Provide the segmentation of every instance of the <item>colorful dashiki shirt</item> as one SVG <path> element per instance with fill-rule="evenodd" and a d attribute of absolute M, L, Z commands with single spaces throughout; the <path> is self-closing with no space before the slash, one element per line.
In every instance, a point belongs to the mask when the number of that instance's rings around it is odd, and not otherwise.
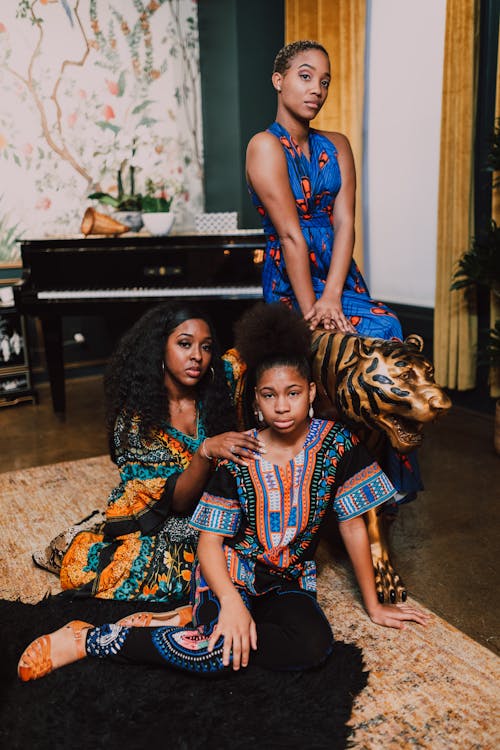
<path fill-rule="evenodd" d="M 280 124 L 274 122 L 267 130 L 278 138 L 286 157 L 290 186 L 295 199 L 300 226 L 308 247 L 312 281 L 316 299 L 322 295 L 330 266 L 333 249 L 335 214 L 335 199 L 341 187 L 341 176 L 336 149 L 331 140 L 314 129 L 310 130 L 309 141 L 310 159 L 307 158 L 293 138 Z M 402 339 L 401 326 L 394 312 L 380 302 L 371 299 L 367 286 L 356 263 L 352 260 L 342 295 L 342 306 L 345 314 L 360 335 L 386 339 L 395 338 Z M 277 232 L 258 195 L 249 187 L 251 199 L 260 216 L 267 239 L 262 281 L 264 299 L 268 302 L 282 302 L 297 308 L 297 301 L 286 270 L 285 261 Z"/>
<path fill-rule="evenodd" d="M 332 508 L 340 522 L 356 517 L 391 498 L 395 491 L 390 481 L 354 435 L 342 423 L 313 419 L 302 450 L 285 466 L 272 465 L 262 455 L 244 467 L 228 461 L 220 463 L 190 521 L 194 528 L 224 536 L 224 550 L 230 575 L 234 584 L 252 595 L 257 595 L 284 584 L 311 591 L 316 591 L 316 570 L 313 558 L 319 539 L 318 530 Z"/>

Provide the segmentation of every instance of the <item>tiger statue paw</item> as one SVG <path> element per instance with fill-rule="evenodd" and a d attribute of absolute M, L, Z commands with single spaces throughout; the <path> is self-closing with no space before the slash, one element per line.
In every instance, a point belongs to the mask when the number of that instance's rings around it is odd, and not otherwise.
<path fill-rule="evenodd" d="M 375 577 L 375 584 L 378 601 L 382 603 L 390 603 L 405 602 L 407 598 L 407 591 L 401 578 L 397 573 L 391 563 L 387 541 L 387 526 L 389 522 L 383 513 L 379 515 L 376 509 L 371 509 L 365 514 Z"/>
<path fill-rule="evenodd" d="M 434 379 L 433 367 L 423 354 L 423 338 L 413 333 L 403 341 L 378 339 L 317 329 L 313 334 L 313 377 L 317 386 L 317 411 L 327 418 L 339 418 L 350 426 L 380 463 L 383 449 L 388 440 L 397 453 L 406 454 L 422 445 L 424 425 L 433 421 L 448 411 L 452 402 Z M 385 513 L 378 513 L 373 509 L 365 514 L 370 542 L 378 599 L 382 602 L 405 601 L 407 595 L 403 582 L 391 564 L 388 544 Z"/>

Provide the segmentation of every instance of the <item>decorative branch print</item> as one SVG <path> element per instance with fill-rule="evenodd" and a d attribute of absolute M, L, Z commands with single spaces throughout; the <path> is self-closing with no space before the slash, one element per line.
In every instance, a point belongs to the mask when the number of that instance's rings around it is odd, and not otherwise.
<path fill-rule="evenodd" d="M 116 190 L 116 173 L 127 164 L 133 168 L 138 192 L 144 192 L 146 183 L 160 185 L 166 192 L 184 197 L 175 203 L 174 210 L 186 223 L 202 206 L 202 153 L 200 145 L 200 92 L 196 0 L 80 0 L 20 0 L 15 7 L 0 5 L 0 84 L 3 96 L 0 102 L 0 157 L 8 175 L 9 190 L 0 209 L 0 218 L 10 212 L 9 225 L 19 225 L 24 232 L 32 226 L 38 235 L 57 233 L 63 225 L 67 232 L 77 231 L 89 192 L 112 192 Z"/>

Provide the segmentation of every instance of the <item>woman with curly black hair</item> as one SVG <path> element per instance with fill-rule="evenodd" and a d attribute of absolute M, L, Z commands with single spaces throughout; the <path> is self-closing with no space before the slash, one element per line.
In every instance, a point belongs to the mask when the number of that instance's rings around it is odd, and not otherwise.
<path fill-rule="evenodd" d="M 235 431 L 236 423 L 230 388 L 233 376 L 230 366 L 221 358 L 214 329 L 205 313 L 190 305 L 169 305 L 152 308 L 124 335 L 105 373 L 106 417 L 111 457 L 120 470 L 121 482 L 111 493 L 105 513 L 98 520 L 94 515 L 91 528 L 73 527 L 73 533 L 63 533 L 44 551 L 33 556 L 37 564 L 47 568 L 47 551 L 52 557 L 52 570 L 59 572 L 62 589 L 78 589 L 80 594 L 110 599 L 181 602 L 187 601 L 198 533 L 189 525 L 189 518 L 213 469 L 214 459 L 251 460 L 260 447 L 256 438 Z M 53 554 L 59 539 L 59 566 Z"/>
<path fill-rule="evenodd" d="M 249 433 L 264 446 L 253 460 L 238 461 L 233 454 L 219 464 L 190 521 L 193 528 L 200 531 L 198 560 L 192 582 L 193 626 L 165 624 L 165 615 L 152 612 L 131 615 L 114 624 L 95 626 L 75 620 L 53 633 L 36 639 L 24 650 L 17 669 L 21 680 L 39 679 L 54 669 L 87 656 L 136 663 L 153 663 L 204 675 L 219 674 L 231 665 L 234 671 L 251 663 L 273 670 L 302 670 L 320 665 L 333 650 L 333 637 L 329 622 L 317 602 L 314 556 L 322 523 L 334 512 L 357 578 L 368 615 L 376 624 L 403 629 L 407 620 L 427 624 L 427 615 L 411 604 L 391 605 L 378 602 L 364 513 L 390 499 L 395 491 L 389 480 L 352 433 L 340 422 L 314 418 L 312 407 L 316 389 L 310 369 L 310 334 L 306 322 L 282 304 L 261 305 L 247 313 L 237 327 L 236 345 L 254 377 L 256 410 L 263 428 Z"/>

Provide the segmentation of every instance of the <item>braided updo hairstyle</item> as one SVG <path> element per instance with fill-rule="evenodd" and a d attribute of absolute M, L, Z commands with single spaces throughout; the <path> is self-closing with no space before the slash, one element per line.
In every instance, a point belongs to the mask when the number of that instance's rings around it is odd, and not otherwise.
<path fill-rule="evenodd" d="M 314 49 L 322 51 L 329 58 L 327 50 L 319 42 L 312 40 L 299 40 L 286 45 L 279 51 L 274 60 L 273 73 L 285 74 L 289 67 L 292 60 L 297 54 Z"/>
<path fill-rule="evenodd" d="M 265 371 L 276 366 L 290 366 L 295 368 L 309 383 L 312 379 L 311 366 L 311 333 L 307 324 L 297 312 L 280 303 L 267 304 L 260 302 L 247 310 L 235 326 L 235 346 L 248 367 L 248 383 L 247 392 L 253 394 L 253 388 Z"/>

